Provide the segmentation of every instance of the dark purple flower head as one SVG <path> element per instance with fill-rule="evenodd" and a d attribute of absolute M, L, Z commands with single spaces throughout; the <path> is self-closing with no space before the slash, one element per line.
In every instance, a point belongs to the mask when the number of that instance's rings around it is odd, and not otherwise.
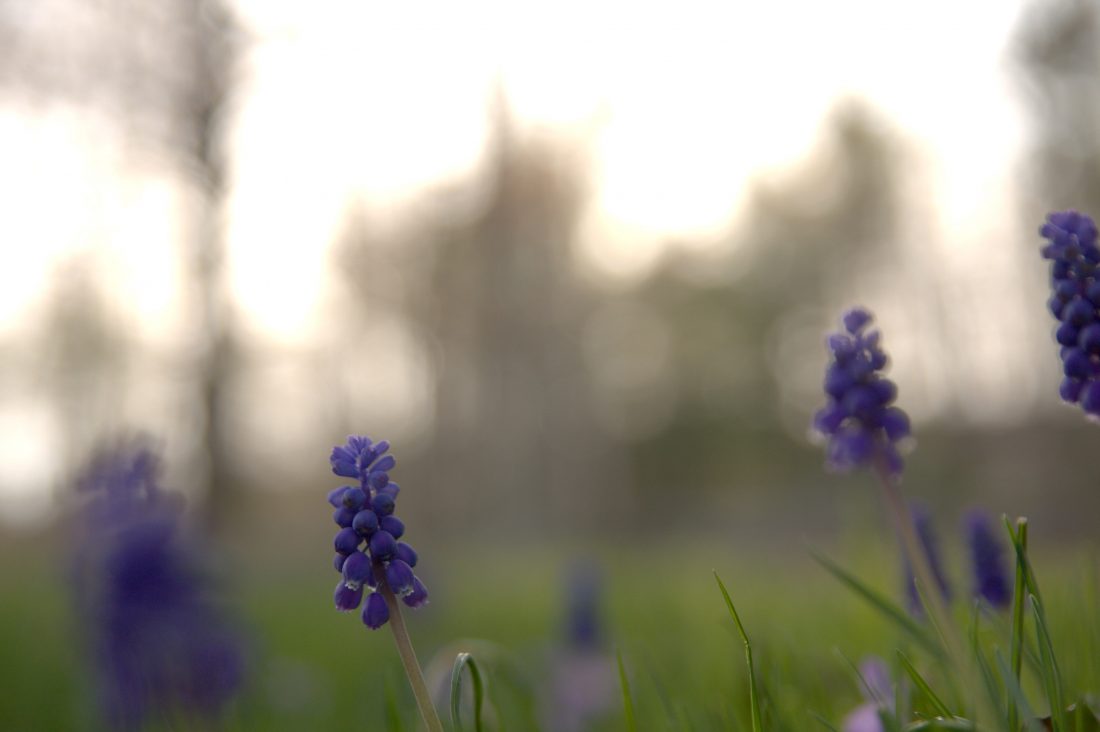
<path fill-rule="evenodd" d="M 902 461 L 897 449 L 897 443 L 910 435 L 909 419 L 903 411 L 892 405 L 897 393 L 896 385 L 880 374 L 888 359 L 879 344 L 880 335 L 877 330 L 867 330 L 873 317 L 866 309 L 856 308 L 843 315 L 844 330 L 828 337 L 827 344 L 831 357 L 823 383 L 828 402 L 814 417 L 813 430 L 827 439 L 827 463 L 832 469 L 843 470 L 880 463 L 892 474 L 900 474 Z"/>
<path fill-rule="evenodd" d="M 179 525 L 181 514 L 157 484 L 157 458 L 143 446 L 131 444 L 100 454 L 77 485 L 90 496 L 80 533 L 76 606 L 95 660 L 104 710 L 113 728 L 140 729 L 149 719 L 170 714 L 187 714 L 212 719 L 241 687 L 244 671 L 242 647 L 211 598 L 193 546 L 186 542 Z"/>
<path fill-rule="evenodd" d="M 1051 260 L 1051 280 L 1052 294 L 1048 306 L 1059 324 L 1054 335 L 1061 347 L 1064 378 L 1059 391 L 1063 400 L 1071 404 L 1079 404 L 1089 417 L 1100 420 L 1100 278 L 1097 271 L 1100 266 L 1100 248 L 1097 241 L 1097 227 L 1091 218 L 1075 211 L 1051 213 L 1039 232 L 1048 242 L 1041 250 L 1042 257 Z"/>
<path fill-rule="evenodd" d="M 932 523 L 932 516 L 927 507 L 919 503 L 912 503 L 910 507 L 915 529 L 941 595 L 945 599 L 951 598 L 951 589 L 946 577 L 940 557 L 939 544 Z M 910 611 L 915 615 L 922 614 L 922 605 L 918 593 L 912 568 L 906 558 L 905 562 L 906 592 Z M 926 588 L 926 592 L 930 592 L 933 588 Z"/>
<path fill-rule="evenodd" d="M 1009 577 L 1004 556 L 1005 547 L 998 537 L 994 522 L 987 513 L 979 510 L 971 510 L 964 519 L 965 533 L 970 554 L 974 585 L 973 590 L 974 596 L 983 598 L 994 608 L 1006 608 L 1012 601 L 1012 581 Z"/>
<path fill-rule="evenodd" d="M 602 640 L 600 600 L 603 582 L 598 570 L 589 564 L 573 566 L 566 577 L 566 634 L 569 645 L 575 649 L 593 650 L 599 647 Z"/>
<path fill-rule="evenodd" d="M 337 554 L 333 564 L 343 576 L 335 592 L 336 608 L 346 612 L 363 605 L 362 621 L 374 630 L 388 623 L 389 610 L 381 593 L 384 588 L 390 590 L 410 607 L 419 607 L 427 602 L 428 593 L 420 579 L 412 573 L 419 559 L 413 547 L 397 540 L 405 534 L 405 524 L 394 515 L 399 487 L 389 479 L 389 471 L 396 466 L 396 459 L 387 453 L 390 444 L 386 441 L 374 442 L 365 436 L 350 436 L 345 445 L 334 447 L 330 457 L 333 473 L 339 476 L 358 480 L 358 485 L 340 487 L 328 493 L 328 502 L 335 507 L 334 521 L 340 528 L 333 541 Z M 364 602 L 363 597 L 365 588 L 371 589 Z"/>

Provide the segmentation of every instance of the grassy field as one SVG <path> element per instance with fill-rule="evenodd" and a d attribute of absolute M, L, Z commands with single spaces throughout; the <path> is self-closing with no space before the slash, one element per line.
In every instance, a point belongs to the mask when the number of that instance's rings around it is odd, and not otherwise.
<path fill-rule="evenodd" d="M 753 641 L 757 672 L 762 685 L 765 730 L 825 729 L 818 716 L 836 725 L 862 698 L 849 662 L 874 653 L 896 666 L 895 650 L 905 648 L 932 680 L 938 671 L 898 629 L 798 549 L 781 553 L 716 546 L 690 546 L 667 542 L 627 548 L 596 547 L 565 557 L 550 548 L 435 550 L 424 571 L 433 602 L 408 616 L 413 638 L 432 685 L 440 689 L 439 709 L 445 716 L 450 669 L 457 651 L 470 650 L 488 675 L 490 727 L 503 730 L 553 729 L 561 706 L 560 680 L 587 673 L 585 689 L 594 694 L 608 687 L 604 713 L 594 716 L 590 730 L 624 730 L 623 706 L 614 667 L 616 650 L 623 655 L 640 730 L 749 729 L 749 713 L 744 650 L 710 572 L 721 573 Z M 369 632 L 354 615 L 340 615 L 330 608 L 335 572 L 316 569 L 300 555 L 280 555 L 277 543 L 265 551 L 237 552 L 222 568 L 223 583 L 251 649 L 250 683 L 224 723 L 227 730 L 416 730 L 416 712 L 389 631 Z M 72 615 L 60 559 L 36 542 L 6 541 L 1 562 L 4 589 L 0 617 L 0 730 L 96 730 L 93 687 L 80 652 L 88 626 Z M 1053 640 L 1069 697 L 1100 689 L 1100 606 L 1096 603 L 1097 571 L 1092 552 L 1067 550 L 1057 555 L 1038 551 L 1035 561 L 1051 619 Z M 601 649 L 577 665 L 564 640 L 564 574 L 581 556 L 603 576 Z M 896 547 L 854 544 L 830 551 L 835 558 L 885 595 L 900 595 Z M 985 647 L 1007 649 L 1007 620 L 991 615 L 983 621 Z M 1043 711 L 1038 673 L 1025 669 L 1025 688 L 1038 712 Z M 958 592 L 964 585 L 963 557 L 951 556 Z M 955 602 L 956 614 L 965 622 L 966 602 Z"/>

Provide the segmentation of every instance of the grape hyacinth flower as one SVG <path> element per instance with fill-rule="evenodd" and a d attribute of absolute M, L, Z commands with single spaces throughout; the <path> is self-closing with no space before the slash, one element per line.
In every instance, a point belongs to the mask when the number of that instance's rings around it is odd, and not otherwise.
<path fill-rule="evenodd" d="M 397 597 L 409 608 L 419 608 L 427 602 L 427 588 L 413 572 L 419 557 L 409 544 L 399 541 L 405 533 L 404 523 L 394 514 L 400 487 L 390 480 L 389 473 L 396 465 L 396 459 L 387 453 L 390 445 L 385 439 L 376 443 L 366 436 L 349 436 L 345 445 L 334 447 L 329 458 L 333 474 L 356 481 L 354 485 L 344 485 L 329 492 L 328 499 L 334 510 L 333 518 L 339 529 L 334 538 L 334 568 L 342 575 L 335 589 L 335 605 L 338 610 L 349 612 L 362 606 L 362 622 L 373 631 L 389 623 L 423 720 L 430 732 L 442 732 L 442 727 L 433 705 L 399 608 Z"/>
<path fill-rule="evenodd" d="M 824 387 L 828 400 L 826 405 L 815 414 L 812 429 L 827 440 L 827 463 L 830 468 L 841 470 L 870 465 L 882 467 L 892 475 L 900 475 L 903 463 L 896 445 L 911 434 L 909 420 L 904 411 L 892 405 L 898 391 L 894 383 L 880 374 L 888 360 L 880 345 L 879 330 L 867 330 L 873 318 L 867 310 L 855 307 L 843 316 L 843 330 L 828 337 L 826 341 L 831 357 L 825 376 Z"/>
<path fill-rule="evenodd" d="M 1090 217 L 1075 211 L 1064 211 L 1049 214 L 1039 233 L 1049 241 L 1041 250 L 1042 257 L 1051 261 L 1051 281 L 1052 295 L 1049 301 L 1049 309 L 1059 323 L 1054 336 L 1061 347 L 1060 355 L 1064 376 L 1060 389 L 1061 398 L 1069 404 L 1079 404 L 1089 417 L 1100 420 L 1100 278 L 1098 274 L 1100 255 L 1097 226 Z"/>
<path fill-rule="evenodd" d="M 330 459 L 333 472 L 338 476 L 355 479 L 358 485 L 339 487 L 329 493 L 329 502 L 335 509 L 333 519 L 340 528 L 334 539 L 335 550 L 334 567 L 342 575 L 335 592 L 336 609 L 349 612 L 363 604 L 362 620 L 370 629 L 378 629 L 389 621 L 389 610 L 381 592 L 385 586 L 409 607 L 418 608 L 427 602 L 427 589 L 413 571 L 419 558 L 410 545 L 399 541 L 405 533 L 404 523 L 394 515 L 399 486 L 391 481 L 388 473 L 396 464 L 395 458 L 387 453 L 390 444 L 386 441 L 372 442 L 368 437 L 350 436 L 346 445 L 334 447 Z"/>
<path fill-rule="evenodd" d="M 974 582 L 973 593 L 975 597 L 984 598 L 992 607 L 1000 609 L 1007 608 L 1012 600 L 1012 585 L 1004 559 L 1004 544 L 1000 541 L 993 521 L 985 511 L 973 510 L 965 518 L 964 523 L 966 538 L 970 553 Z"/>
<path fill-rule="evenodd" d="M 208 726 L 239 689 L 244 679 L 243 647 L 211 599 L 193 547 L 185 541 L 180 528 L 180 504 L 158 486 L 159 462 L 153 452 L 135 442 L 101 453 L 78 482 L 77 490 L 89 496 L 76 532 L 80 547 L 75 568 L 76 608 L 88 631 L 103 710 L 113 729 L 138 729 L 155 720 L 183 714 L 198 717 Z"/>
<path fill-rule="evenodd" d="M 857 707 L 845 717 L 841 725 L 842 732 L 884 732 L 885 728 L 882 719 L 883 714 L 894 715 L 895 697 L 893 687 L 886 664 L 879 657 L 866 657 L 860 664 L 859 670 L 861 689 L 865 699 L 864 703 Z"/>

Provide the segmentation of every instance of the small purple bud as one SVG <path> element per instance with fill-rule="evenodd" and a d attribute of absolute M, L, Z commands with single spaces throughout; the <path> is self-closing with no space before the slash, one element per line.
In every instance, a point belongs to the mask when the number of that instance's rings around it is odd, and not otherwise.
<path fill-rule="evenodd" d="M 879 420 L 888 438 L 892 442 L 896 442 L 909 436 L 910 432 L 910 426 L 909 419 L 905 412 L 895 407 L 891 407 L 884 411 Z"/>
<path fill-rule="evenodd" d="M 371 499 L 371 506 L 375 513 L 380 517 L 388 516 L 394 512 L 395 506 L 395 501 L 393 497 L 386 493 L 378 493 Z"/>
<path fill-rule="evenodd" d="M 336 588 L 334 597 L 336 609 L 343 612 L 349 612 L 359 607 L 363 596 L 363 590 L 361 586 L 357 587 L 348 587 L 346 583 L 341 580 Z"/>
<path fill-rule="evenodd" d="M 380 491 L 378 492 L 386 494 L 396 499 L 400 490 L 399 484 L 390 482 L 378 490 Z"/>
<path fill-rule="evenodd" d="M 394 539 L 400 539 L 404 533 L 405 529 L 404 523 L 394 515 L 384 516 L 380 521 L 379 525 L 382 530 L 386 531 L 392 535 Z"/>
<path fill-rule="evenodd" d="M 1079 329 L 1093 320 L 1095 310 L 1092 304 L 1080 298 L 1075 298 L 1069 302 L 1063 313 L 1063 320 Z"/>
<path fill-rule="evenodd" d="M 1096 354 L 1100 353 L 1100 323 L 1092 323 L 1081 330 L 1079 334 L 1077 344 L 1080 349 L 1090 354 Z"/>
<path fill-rule="evenodd" d="M 411 567 L 403 561 L 399 559 L 394 559 L 386 565 L 385 572 L 386 582 L 395 595 L 402 596 L 412 590 L 413 574 Z"/>
<path fill-rule="evenodd" d="M 878 405 L 886 406 L 893 402 L 897 395 L 897 387 L 893 382 L 887 379 L 876 379 L 868 385 L 874 393 L 877 399 Z"/>
<path fill-rule="evenodd" d="M 350 488 L 347 486 L 341 486 L 329 492 L 328 497 L 328 502 L 336 508 L 342 507 L 342 501 L 343 493 Z"/>
<path fill-rule="evenodd" d="M 1067 322 L 1060 324 L 1055 333 L 1055 338 L 1058 343 L 1064 346 L 1074 346 L 1078 343 L 1079 333 L 1078 328 Z"/>
<path fill-rule="evenodd" d="M 376 561 L 388 561 L 393 555 L 396 549 L 396 542 L 393 536 L 386 531 L 380 530 L 372 535 L 369 541 L 369 547 L 372 558 Z"/>
<path fill-rule="evenodd" d="M 334 539 L 334 546 L 337 553 L 348 555 L 356 551 L 362 539 L 352 528 L 342 528 L 336 535 Z"/>
<path fill-rule="evenodd" d="M 410 608 L 418 608 L 426 604 L 428 597 L 428 593 L 424 585 L 418 577 L 413 577 L 412 589 L 409 593 L 402 597 L 402 601 Z"/>
<path fill-rule="evenodd" d="M 1077 379 L 1064 378 L 1060 386 L 1060 395 L 1063 400 L 1072 404 L 1076 404 L 1080 398 L 1083 387 L 1085 382 Z"/>
<path fill-rule="evenodd" d="M 388 483 L 389 477 L 387 473 L 378 471 L 370 473 L 367 482 L 370 488 L 377 491 Z"/>
<path fill-rule="evenodd" d="M 1065 376 L 1073 378 L 1084 378 L 1090 375 L 1090 361 L 1088 355 L 1078 349 L 1071 349 L 1066 355 L 1063 361 L 1063 369 Z"/>
<path fill-rule="evenodd" d="M 849 311 L 843 315 L 842 320 L 845 328 L 851 335 L 857 335 L 873 318 L 866 309 L 858 307 Z"/>
<path fill-rule="evenodd" d="M 341 554 L 336 554 L 334 558 L 334 566 L 337 572 L 342 572 L 344 563 L 347 557 Z"/>
<path fill-rule="evenodd" d="M 835 364 L 828 367 L 826 374 L 824 385 L 824 389 L 827 394 L 838 400 L 843 398 L 846 393 L 854 384 L 855 380 L 848 369 L 839 364 Z"/>
<path fill-rule="evenodd" d="M 333 518 L 336 524 L 341 527 L 344 528 L 351 526 L 356 512 L 344 507 L 336 508 L 333 514 Z"/>
<path fill-rule="evenodd" d="M 389 611 L 384 599 L 379 592 L 372 592 L 368 598 L 363 610 L 362 617 L 364 624 L 370 628 L 375 630 L 385 625 L 389 618 Z"/>
<path fill-rule="evenodd" d="M 396 464 L 396 459 L 391 455 L 386 455 L 370 466 L 371 473 L 378 472 L 387 472 L 393 469 Z"/>
<path fill-rule="evenodd" d="M 820 409 L 815 415 L 813 425 L 814 430 L 823 435 L 830 435 L 836 432 L 839 428 L 841 424 L 848 415 L 845 409 L 838 402 L 830 402 L 828 405 Z"/>
<path fill-rule="evenodd" d="M 368 536 L 374 532 L 379 528 L 379 521 L 376 514 L 368 508 L 356 513 L 351 524 L 352 528 L 359 534 L 363 536 Z"/>
<path fill-rule="evenodd" d="M 372 564 L 370 559 L 362 551 L 356 551 L 349 555 L 343 566 L 342 571 L 345 583 L 351 587 L 360 587 L 368 578 L 372 572 Z"/>
<path fill-rule="evenodd" d="M 1084 390 L 1081 396 L 1080 403 L 1085 412 L 1090 415 L 1096 416 L 1100 416 L 1100 381 L 1091 381 Z"/>
<path fill-rule="evenodd" d="M 411 546 L 403 542 L 399 542 L 396 547 L 395 552 L 395 557 L 403 561 L 411 567 L 415 567 L 418 559 L 417 553 L 415 551 Z"/>
<path fill-rule="evenodd" d="M 363 490 L 359 488 L 350 488 L 342 495 L 342 505 L 352 511 L 353 515 L 360 510 L 366 502 L 367 497 Z"/>

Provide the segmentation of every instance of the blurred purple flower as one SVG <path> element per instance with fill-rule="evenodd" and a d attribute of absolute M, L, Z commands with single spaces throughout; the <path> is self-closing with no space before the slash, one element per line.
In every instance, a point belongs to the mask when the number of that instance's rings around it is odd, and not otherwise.
<path fill-rule="evenodd" d="M 994 608 L 1005 608 L 1011 603 L 1013 582 L 1009 578 L 1004 556 L 1005 546 L 998 538 L 994 521 L 986 512 L 976 509 L 969 512 L 964 519 L 965 534 L 970 553 L 974 584 L 973 591 L 974 596 L 983 598 Z"/>
<path fill-rule="evenodd" d="M 893 714 L 895 705 L 895 694 L 886 663 L 879 658 L 872 656 L 864 659 L 861 663 L 859 669 L 861 680 L 861 691 L 866 701 L 857 707 L 845 717 L 841 725 L 842 732 L 885 732 L 881 717 L 882 713 Z"/>
<path fill-rule="evenodd" d="M 158 487 L 159 462 L 152 451 L 134 442 L 101 453 L 78 482 L 78 489 L 89 496 L 79 533 L 77 608 L 82 625 L 88 629 L 104 713 L 114 729 L 139 729 L 151 721 L 178 714 L 212 721 L 241 686 L 245 672 L 242 645 L 211 600 L 193 548 L 181 537 L 179 504 Z"/>
<path fill-rule="evenodd" d="M 1075 211 L 1062 211 L 1049 214 L 1039 233 L 1049 241 L 1041 250 L 1042 257 L 1051 261 L 1051 280 L 1052 294 L 1048 304 L 1053 315 L 1059 322 L 1055 335 L 1059 344 L 1064 376 L 1060 389 L 1061 398 L 1069 404 L 1079 404 L 1089 417 L 1100 420 L 1100 303 L 1100 279 L 1097 275 L 1100 264 L 1100 247 L 1097 242 L 1097 227 L 1091 218 Z"/>
<path fill-rule="evenodd" d="M 617 691 L 614 658 L 604 649 L 600 606 L 603 582 L 600 572 L 590 564 L 577 564 L 565 576 L 565 615 L 564 642 L 555 650 L 551 659 L 551 682 L 548 686 L 544 714 L 546 728 L 566 732 L 577 732 L 590 728 L 597 719 L 616 707 Z"/>
<path fill-rule="evenodd" d="M 902 460 L 897 449 L 897 443 L 910 435 L 909 419 L 904 411 L 892 405 L 898 391 L 894 383 L 880 374 L 888 360 L 879 343 L 881 334 L 876 330 L 866 330 L 873 318 L 867 310 L 855 307 L 843 316 L 843 331 L 829 336 L 826 342 L 831 356 L 824 383 L 828 403 L 814 415 L 813 430 L 827 439 L 827 463 L 831 469 L 846 470 L 863 466 L 880 464 L 893 475 L 901 474 Z"/>
<path fill-rule="evenodd" d="M 328 500 L 335 510 L 333 517 L 340 529 L 334 537 L 335 567 L 342 577 L 334 593 L 337 610 L 349 611 L 362 607 L 362 621 L 371 629 L 380 628 L 389 621 L 389 610 L 380 592 L 382 586 L 387 587 L 409 607 L 418 608 L 427 602 L 428 593 L 423 583 L 412 572 L 419 558 L 412 547 L 398 540 L 404 535 L 405 525 L 393 514 L 400 487 L 389 479 L 389 472 L 396 464 L 395 457 L 386 454 L 390 444 L 385 440 L 375 443 L 366 436 L 349 436 L 345 445 L 334 447 L 329 458 L 334 475 L 355 479 L 358 484 L 340 487 L 329 492 Z M 364 602 L 364 589 L 370 590 Z"/>
<path fill-rule="evenodd" d="M 932 524 L 932 516 L 927 507 L 919 503 L 911 503 L 910 508 L 916 532 L 942 597 L 949 600 L 952 593 L 941 563 L 938 540 Z M 906 593 L 910 611 L 915 615 L 922 615 L 923 607 L 917 589 L 913 572 L 908 560 L 905 560 Z"/>

